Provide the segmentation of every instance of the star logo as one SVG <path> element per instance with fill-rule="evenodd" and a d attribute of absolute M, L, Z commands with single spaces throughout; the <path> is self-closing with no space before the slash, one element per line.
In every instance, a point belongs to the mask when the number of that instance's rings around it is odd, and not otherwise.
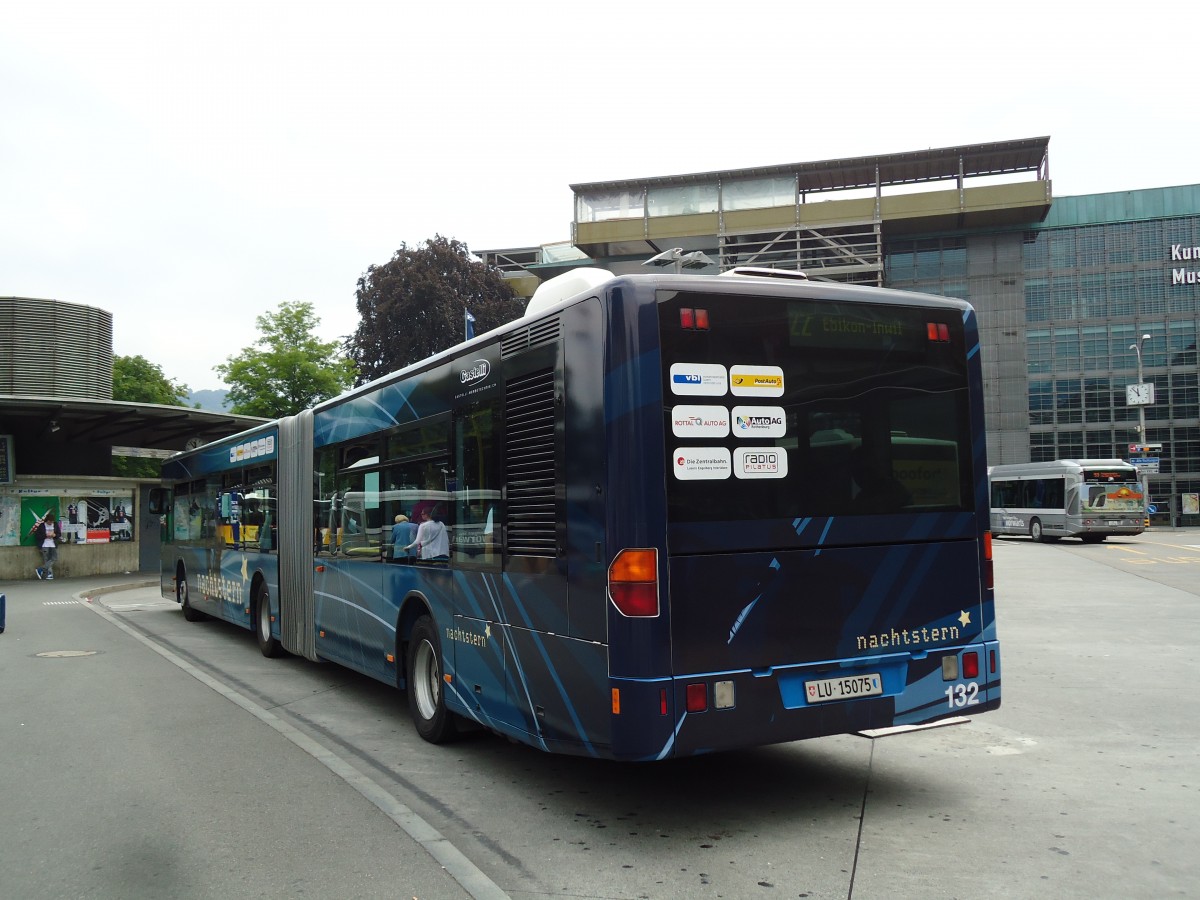
<path fill-rule="evenodd" d="M 970 613 L 966 611 L 960 611 L 960 615 L 958 619 L 961 625 L 965 627 L 971 622 Z"/>

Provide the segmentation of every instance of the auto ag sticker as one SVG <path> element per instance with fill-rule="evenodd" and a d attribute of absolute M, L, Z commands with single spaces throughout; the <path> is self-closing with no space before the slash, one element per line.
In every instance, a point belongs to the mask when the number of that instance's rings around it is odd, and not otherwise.
<path fill-rule="evenodd" d="M 735 406 L 732 411 L 732 431 L 735 436 L 742 439 L 783 437 L 786 433 L 785 415 L 783 407 L 767 406 Z"/>

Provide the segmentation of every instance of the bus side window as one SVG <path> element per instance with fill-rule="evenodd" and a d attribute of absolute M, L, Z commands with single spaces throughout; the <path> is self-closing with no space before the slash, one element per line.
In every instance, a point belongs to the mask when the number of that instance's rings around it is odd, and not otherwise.
<path fill-rule="evenodd" d="M 328 556 L 336 545 L 330 543 L 335 513 L 335 499 L 337 495 L 336 472 L 337 457 L 335 448 L 326 448 L 316 452 L 314 471 L 313 531 L 314 545 L 314 554 L 320 556 Z"/>
<path fill-rule="evenodd" d="M 455 461 L 454 521 L 451 530 L 451 553 L 454 564 L 475 567 L 498 568 L 500 564 L 500 478 L 498 474 L 499 455 L 497 433 L 500 422 L 499 402 L 495 401 L 471 407 L 457 418 L 454 435 Z"/>

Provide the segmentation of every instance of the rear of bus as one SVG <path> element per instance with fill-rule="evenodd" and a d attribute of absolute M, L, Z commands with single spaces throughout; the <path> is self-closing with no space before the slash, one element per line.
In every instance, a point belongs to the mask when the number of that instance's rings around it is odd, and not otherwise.
<path fill-rule="evenodd" d="M 617 615 L 610 616 L 613 683 L 644 692 L 656 666 L 668 666 L 671 677 L 652 683 L 659 689 L 659 723 L 614 735 L 616 754 L 643 753 L 661 758 L 938 720 L 999 707 L 1000 666 L 994 616 L 978 336 L 973 312 L 966 303 L 879 289 L 737 277 L 660 279 L 653 292 L 660 346 L 658 436 L 666 508 L 653 625 L 634 608 L 620 609 L 624 571 L 619 561 L 609 572 Z M 669 644 L 669 661 L 656 650 Z"/>

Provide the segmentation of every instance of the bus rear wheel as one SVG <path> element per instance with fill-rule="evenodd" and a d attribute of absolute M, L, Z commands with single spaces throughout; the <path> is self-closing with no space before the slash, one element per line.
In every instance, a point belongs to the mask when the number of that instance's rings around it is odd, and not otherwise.
<path fill-rule="evenodd" d="M 192 607 L 189 601 L 189 592 L 186 574 L 181 570 L 176 579 L 176 599 L 180 603 L 185 620 L 189 622 L 197 622 L 205 619 L 205 614 Z"/>
<path fill-rule="evenodd" d="M 272 636 L 269 592 L 265 583 L 260 583 L 256 596 L 254 610 L 255 631 L 257 643 L 262 654 L 269 658 L 277 657 L 281 651 L 280 641 Z"/>
<path fill-rule="evenodd" d="M 407 656 L 407 682 L 410 713 L 420 737 L 432 743 L 441 743 L 452 738 L 457 730 L 453 715 L 446 709 L 442 678 L 440 644 L 433 620 L 427 615 L 419 618 L 412 629 Z"/>

